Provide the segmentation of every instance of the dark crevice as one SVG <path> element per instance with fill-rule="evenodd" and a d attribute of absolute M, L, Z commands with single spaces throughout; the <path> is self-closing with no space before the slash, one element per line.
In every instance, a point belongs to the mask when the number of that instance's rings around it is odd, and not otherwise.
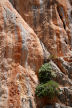
<path fill-rule="evenodd" d="M 72 17 L 72 9 L 71 11 L 71 19 Z"/>
<path fill-rule="evenodd" d="M 72 6 L 72 0 L 69 0 L 69 1 Z"/>
<path fill-rule="evenodd" d="M 29 99 L 30 108 L 33 108 L 31 99 Z"/>
<path fill-rule="evenodd" d="M 63 23 L 63 26 L 66 31 L 66 25 L 64 20 L 63 19 L 62 13 L 59 6 L 57 6 L 57 10 L 60 18 Z"/>
<path fill-rule="evenodd" d="M 68 43 L 65 39 L 65 43 L 68 44 Z"/>
<path fill-rule="evenodd" d="M 63 26 L 66 31 L 66 26 L 63 20 Z"/>
<path fill-rule="evenodd" d="M 13 7 L 16 9 L 15 2 L 14 0 L 9 0 Z"/>

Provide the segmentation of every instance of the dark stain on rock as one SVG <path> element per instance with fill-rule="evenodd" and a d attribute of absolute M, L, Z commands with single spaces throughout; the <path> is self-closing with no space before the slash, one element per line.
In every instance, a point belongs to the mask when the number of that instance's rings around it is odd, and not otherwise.
<path fill-rule="evenodd" d="M 30 108 L 33 108 L 31 99 L 29 99 Z"/>

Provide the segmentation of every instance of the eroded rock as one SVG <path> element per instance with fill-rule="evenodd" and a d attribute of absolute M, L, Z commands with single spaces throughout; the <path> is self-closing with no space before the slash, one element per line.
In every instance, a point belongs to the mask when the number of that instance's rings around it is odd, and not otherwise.
<path fill-rule="evenodd" d="M 43 51 L 38 38 L 34 32 L 26 23 L 18 13 L 14 10 L 12 6 L 8 0 L 1 0 L 0 3 L 0 108 L 32 108 L 30 107 L 36 108 L 36 104 L 34 100 L 35 96 L 35 90 L 36 86 L 38 83 L 37 73 L 39 69 L 43 62 Z"/>

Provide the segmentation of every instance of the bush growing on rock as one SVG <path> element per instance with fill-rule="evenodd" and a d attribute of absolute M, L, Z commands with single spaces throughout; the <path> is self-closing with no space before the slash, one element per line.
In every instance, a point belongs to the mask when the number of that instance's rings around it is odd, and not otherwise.
<path fill-rule="evenodd" d="M 59 90 L 58 83 L 56 83 L 56 82 L 51 80 L 51 81 L 46 82 L 48 83 L 43 84 L 39 84 L 36 89 L 36 93 L 35 91 L 37 97 L 41 98 L 44 97 L 48 97 L 49 99 L 53 99 L 55 96 L 56 98 L 59 93 Z"/>
<path fill-rule="evenodd" d="M 45 83 L 51 80 L 55 77 L 56 77 L 55 73 L 54 73 L 50 64 L 51 63 L 46 63 L 43 65 L 42 66 L 39 70 L 39 74 L 38 75 L 40 83 Z"/>
<path fill-rule="evenodd" d="M 55 78 L 56 76 L 53 70 L 52 69 L 51 64 L 50 63 L 46 63 L 43 65 L 42 66 L 39 70 L 39 75 L 38 73 L 39 77 L 38 75 L 40 83 L 37 87 L 35 92 L 36 96 L 40 98 L 44 98 L 47 97 L 48 99 L 52 99 L 56 97 L 57 97 L 58 93 L 59 95 L 59 90 L 58 83 L 57 83 L 54 81 L 53 80 L 54 76 Z"/>

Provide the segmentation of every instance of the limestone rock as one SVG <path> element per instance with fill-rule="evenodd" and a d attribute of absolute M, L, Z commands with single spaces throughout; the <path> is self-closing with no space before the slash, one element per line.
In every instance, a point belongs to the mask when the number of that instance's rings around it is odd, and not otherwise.
<path fill-rule="evenodd" d="M 66 106 L 65 105 L 56 103 L 55 108 L 72 108 L 72 107 Z"/>
<path fill-rule="evenodd" d="M 72 4 L 71 0 L 32 0 L 34 1 L 30 0 L 13 0 L 15 5 L 14 6 L 15 8 L 25 20 L 34 30 L 42 43 L 41 45 L 45 47 L 50 54 L 56 58 L 60 58 L 55 62 L 60 69 L 65 75 L 66 73 L 71 80 L 72 78 L 72 69 L 70 65 L 70 64 L 72 61 L 72 30 Z M 47 61 L 47 56 L 46 55 L 45 61 Z"/>
<path fill-rule="evenodd" d="M 39 69 L 43 62 L 43 51 L 38 38 L 34 32 L 26 23 L 18 13 L 13 8 L 11 4 L 8 0 L 0 0 L 0 108 L 36 108 L 36 104 L 34 100 L 35 98 L 35 90 L 36 86 L 38 83 L 37 73 Z"/>
<path fill-rule="evenodd" d="M 68 88 L 70 87 L 63 87 L 59 90 L 61 90 L 61 92 L 59 96 L 60 101 L 64 104 L 68 106 L 71 106 L 72 108 L 72 87 Z"/>
<path fill-rule="evenodd" d="M 60 84 L 64 86 L 72 86 L 72 80 L 68 78 L 69 77 L 62 72 L 64 71 L 61 71 L 57 65 L 52 61 L 50 61 L 50 63 L 52 67 L 52 68 L 56 75 L 56 79 L 55 80 Z"/>
<path fill-rule="evenodd" d="M 38 83 L 38 79 L 37 77 L 39 68 L 43 63 L 51 61 L 50 62 L 51 64 L 53 69 L 57 75 L 56 79 L 54 79 L 58 82 L 61 89 L 61 93 L 59 97 L 58 104 L 56 104 L 56 108 L 71 108 L 72 106 L 72 92 L 71 88 L 72 84 L 72 36 L 72 4 L 71 0 L 0 0 L 0 108 L 37 108 L 37 104 L 35 100 L 35 89 Z M 46 106 L 41 106 L 44 107 L 50 107 L 50 105 L 44 105 Z M 33 27 L 34 31 L 30 28 Z M 31 27 L 28 26 L 30 25 Z"/>
<path fill-rule="evenodd" d="M 30 0 L 13 0 L 15 5 L 14 6 L 20 14 L 25 20 L 34 30 L 37 34 L 37 35 L 39 38 L 44 44 L 50 53 L 57 56 L 63 56 L 71 54 L 70 52 L 72 44 L 72 40 L 71 36 L 72 30 L 71 31 L 72 27 L 72 13 L 71 15 L 72 11 L 71 9 L 72 7 L 72 2 L 69 0 L 32 0 L 34 1 Z"/>

